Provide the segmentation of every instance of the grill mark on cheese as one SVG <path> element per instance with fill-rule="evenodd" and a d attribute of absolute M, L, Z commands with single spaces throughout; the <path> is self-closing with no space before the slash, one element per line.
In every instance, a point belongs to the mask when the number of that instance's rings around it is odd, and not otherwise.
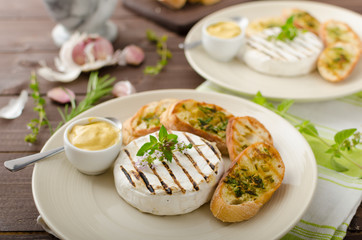
<path fill-rule="evenodd" d="M 133 182 L 131 177 L 125 168 L 121 165 L 120 167 L 122 171 L 132 186 L 135 187 L 135 183 Z"/>
<path fill-rule="evenodd" d="M 155 176 L 157 177 L 166 193 L 170 195 L 172 195 L 172 191 L 168 186 L 159 175 L 156 170 L 156 168 L 151 168 Z"/>
<path fill-rule="evenodd" d="M 217 171 L 215 171 L 215 165 L 210 162 L 204 155 L 198 147 L 187 134 L 184 133 L 184 135 L 193 146 L 198 153 L 207 163 L 213 171 L 217 174 Z M 219 159 L 220 157 L 217 153 L 213 146 L 209 143 L 203 139 L 201 139 L 213 152 Z"/>
<path fill-rule="evenodd" d="M 135 163 L 132 158 L 128 150 L 126 149 L 124 149 L 125 154 L 126 153 L 134 168 L 142 179 L 147 188 L 150 192 L 151 194 L 155 194 L 155 192 L 152 186 L 149 182 L 147 178 L 142 171 L 141 171 L 137 168 Z"/>
<path fill-rule="evenodd" d="M 200 169 L 197 164 L 194 160 L 189 154 L 185 153 L 184 155 L 187 157 L 197 171 L 206 181 L 208 183 L 210 180 Z"/>
<path fill-rule="evenodd" d="M 130 172 L 134 175 L 137 180 L 141 179 L 140 178 L 139 173 L 138 175 L 137 171 L 131 170 Z"/>
<path fill-rule="evenodd" d="M 173 172 L 170 168 L 166 162 L 162 161 L 163 166 L 166 168 L 169 173 L 171 177 L 175 183 L 180 189 L 182 193 L 185 193 L 186 191 L 182 186 L 178 180 L 177 179 Z"/>
<path fill-rule="evenodd" d="M 253 36 L 248 39 L 247 44 L 256 49 L 260 52 L 274 59 L 285 61 L 293 61 L 303 59 L 311 55 L 315 52 L 319 52 L 321 47 L 320 43 L 312 33 L 304 33 L 300 34 L 292 41 L 286 43 L 278 40 L 274 42 L 272 42 L 266 39 L 270 36 L 276 36 L 280 32 L 280 28 L 272 28 L 264 30 L 262 33 Z"/>
<path fill-rule="evenodd" d="M 177 164 L 183 171 L 188 178 L 189 180 L 192 184 L 194 189 L 197 191 L 199 190 L 199 187 L 192 177 L 189 173 L 180 163 L 176 156 L 173 153 L 173 161 L 174 159 Z"/>

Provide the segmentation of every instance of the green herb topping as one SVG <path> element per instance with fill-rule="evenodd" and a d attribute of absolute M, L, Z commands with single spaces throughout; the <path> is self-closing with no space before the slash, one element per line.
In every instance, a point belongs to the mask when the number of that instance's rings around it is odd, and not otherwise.
<path fill-rule="evenodd" d="M 234 193 L 237 198 L 241 198 L 244 194 L 248 194 L 252 196 L 258 196 L 258 190 L 264 189 L 264 184 L 262 178 L 258 175 L 253 174 L 249 174 L 247 168 L 242 168 L 233 175 L 225 177 L 227 178 L 223 181 L 227 184 L 227 188 Z M 243 197 L 247 199 L 247 196 Z"/>
<path fill-rule="evenodd" d="M 182 152 L 186 149 L 191 149 L 192 145 L 191 143 L 187 145 L 184 143 L 179 143 L 177 140 L 178 136 L 174 134 L 169 134 L 166 128 L 162 125 L 159 131 L 159 135 L 158 139 L 154 136 L 150 134 L 150 141 L 143 144 L 136 154 L 139 158 L 137 163 L 138 167 L 144 167 L 148 165 L 152 168 L 155 160 L 172 162 L 172 156 L 174 151 L 178 151 Z"/>
<path fill-rule="evenodd" d="M 223 138 L 226 136 L 226 129 L 228 122 L 227 116 L 223 112 L 219 111 L 218 112 L 216 108 L 211 108 L 206 106 L 198 105 L 199 112 L 198 115 L 196 126 L 197 127 L 205 131 L 216 134 Z"/>
<path fill-rule="evenodd" d="M 292 16 L 288 18 L 283 26 L 281 26 L 281 32 L 276 36 L 271 36 L 267 39 L 270 40 L 275 39 L 286 42 L 287 40 L 292 41 L 298 34 L 298 29 L 295 27 L 294 22 L 294 16 Z"/>

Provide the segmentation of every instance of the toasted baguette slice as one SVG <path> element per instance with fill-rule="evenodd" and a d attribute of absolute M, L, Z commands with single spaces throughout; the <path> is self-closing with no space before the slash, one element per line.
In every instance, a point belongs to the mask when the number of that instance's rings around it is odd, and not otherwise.
<path fill-rule="evenodd" d="M 179 101 L 176 99 L 164 99 L 160 101 L 155 101 L 148 104 L 142 107 L 137 111 L 135 115 L 125 121 L 123 124 L 122 132 L 123 144 L 127 145 L 129 143 L 133 140 L 137 138 L 159 130 L 161 126 L 160 121 L 160 116 L 167 108 L 169 106 L 173 103 Z"/>
<path fill-rule="evenodd" d="M 228 153 L 226 145 L 226 128 L 229 120 L 233 115 L 219 106 L 213 104 L 202 102 L 200 102 L 190 99 L 179 101 L 170 106 L 160 117 L 161 124 L 163 124 L 168 129 L 189 132 L 204 138 L 217 144 L 217 146 L 222 154 L 227 155 Z"/>
<path fill-rule="evenodd" d="M 352 43 L 361 48 L 361 41 L 358 35 L 352 30 L 350 26 L 343 22 L 338 21 L 334 20 L 331 20 L 324 22 L 321 27 L 320 36 L 322 39 L 325 45 L 328 46 L 336 42 L 341 42 Z"/>
<path fill-rule="evenodd" d="M 254 118 L 249 116 L 242 117 L 234 117 L 230 119 L 227 127 L 226 134 L 226 142 L 230 159 L 232 161 L 246 148 L 252 144 L 258 142 L 264 142 L 273 145 L 273 140 L 271 135 L 268 130 L 264 126 L 264 125 Z"/>
<path fill-rule="evenodd" d="M 248 25 L 246 29 L 246 35 L 249 37 L 258 33 L 262 32 L 264 29 L 276 27 L 281 27 L 284 23 L 283 19 L 280 17 L 270 17 L 268 18 L 262 18 L 251 21 Z"/>
<path fill-rule="evenodd" d="M 313 16 L 309 13 L 301 9 L 291 8 L 293 9 L 283 9 L 282 15 L 285 20 L 289 18 L 289 17 L 293 15 L 294 17 L 293 22 L 294 20 L 294 25 L 298 28 L 306 30 L 311 32 L 317 35 L 318 36 L 319 35 L 320 27 L 320 22 Z"/>
<path fill-rule="evenodd" d="M 210 205 L 210 209 L 215 217 L 224 222 L 238 222 L 249 219 L 255 215 L 260 209 L 271 197 L 281 184 L 284 177 L 285 166 L 277 150 L 271 145 L 264 143 L 255 143 L 244 150 L 232 163 L 228 170 L 221 179 L 213 195 Z"/>
<path fill-rule="evenodd" d="M 319 57 L 317 64 L 318 70 L 322 77 L 327 80 L 333 82 L 337 82 L 341 81 L 345 79 L 349 76 L 356 65 L 360 57 L 361 53 L 359 46 L 352 43 L 336 42 L 326 47 Z"/>

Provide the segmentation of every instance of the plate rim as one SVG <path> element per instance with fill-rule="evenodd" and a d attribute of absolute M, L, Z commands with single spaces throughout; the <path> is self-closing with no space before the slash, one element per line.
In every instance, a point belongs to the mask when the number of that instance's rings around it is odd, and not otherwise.
<path fill-rule="evenodd" d="M 302 5 L 307 5 L 315 7 L 325 7 L 334 9 L 348 13 L 356 16 L 362 19 L 362 15 L 349 9 L 327 3 L 301 0 L 299 1 L 292 1 L 275 0 L 271 1 L 266 1 L 248 2 L 236 4 L 216 11 L 206 16 L 201 19 L 192 27 L 188 33 L 185 38 L 185 43 L 189 43 L 192 35 L 196 33 L 197 35 L 196 29 L 200 27 L 202 23 L 214 18 L 226 11 L 232 10 L 234 8 L 240 8 L 252 6 L 258 7 L 262 7 L 266 5 L 271 5 L 275 4 L 288 5 L 293 6 L 293 4 Z M 210 75 L 200 68 L 191 56 L 192 54 L 190 50 L 183 50 L 188 63 L 194 71 L 206 80 L 211 82 L 219 87 L 236 94 L 240 94 L 244 96 L 252 96 L 256 94 L 256 93 L 242 91 L 242 90 L 233 88 L 232 83 L 223 83 L 223 81 L 209 76 Z M 294 97 L 293 100 L 300 102 L 311 102 L 326 101 L 347 96 L 352 95 L 362 90 L 362 84 L 360 88 L 355 88 L 348 91 L 340 92 L 335 92 L 332 94 L 327 96 L 299 97 Z M 281 97 L 276 95 L 268 94 L 263 93 L 263 95 L 269 99 L 279 101 L 290 98 L 285 97 Z M 362 83 L 362 74 L 358 80 Z M 338 84 L 337 82 L 332 84 Z M 311 74 L 305 75 L 307 76 Z M 265 76 L 268 77 L 269 75 Z"/>
<path fill-rule="evenodd" d="M 52 135 L 47 141 L 42 148 L 41 152 L 48 150 L 49 145 L 54 141 L 53 139 L 63 132 L 67 125 L 80 118 L 86 115 L 90 112 L 96 111 L 105 107 L 113 102 L 124 101 L 134 98 L 141 98 L 150 95 L 158 94 L 163 93 L 167 94 L 171 91 L 180 94 L 185 94 L 185 100 L 187 97 L 187 93 L 197 93 L 203 95 L 220 95 L 218 96 L 229 98 L 245 103 L 274 115 L 279 118 L 280 121 L 291 126 L 295 129 L 296 133 L 300 135 L 300 138 L 303 142 L 307 150 L 313 158 L 309 162 L 313 167 L 311 176 L 313 177 L 312 182 L 311 190 L 309 193 L 308 199 L 306 199 L 306 203 L 298 216 L 294 216 L 292 222 L 289 226 L 279 233 L 278 238 L 283 236 L 293 228 L 303 216 L 307 210 L 311 203 L 316 191 L 318 177 L 317 170 L 317 165 L 314 154 L 306 139 L 286 120 L 272 111 L 246 99 L 222 93 L 210 92 L 200 92 L 196 90 L 190 89 L 163 89 L 161 90 L 154 90 L 141 92 L 133 94 L 127 97 L 111 99 L 101 103 L 82 113 L 77 116 L 68 122 L 59 129 L 57 135 Z M 63 238 L 67 237 L 63 234 L 64 230 L 62 231 L 50 221 L 47 215 L 43 210 L 38 199 L 36 185 L 36 181 L 37 171 L 39 171 L 39 164 L 41 163 L 36 163 L 33 170 L 32 177 L 32 193 L 33 197 L 36 207 L 39 212 L 40 216 L 44 219 L 45 222 L 56 235 L 57 236 Z"/>

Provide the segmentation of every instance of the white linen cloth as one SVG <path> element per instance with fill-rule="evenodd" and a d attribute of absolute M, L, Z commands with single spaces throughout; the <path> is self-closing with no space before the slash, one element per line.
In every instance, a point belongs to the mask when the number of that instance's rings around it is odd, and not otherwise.
<path fill-rule="evenodd" d="M 350 176 L 322 166 L 323 162 L 325 161 L 323 153 L 315 144 L 313 139 L 307 139 L 314 152 L 318 166 L 318 178 L 316 191 L 313 199 L 307 211 L 297 225 L 287 234 L 281 240 L 310 239 L 342 239 L 346 236 L 347 229 L 361 202 L 362 198 L 362 170 L 355 166 L 348 167 L 355 172 L 354 176 Z M 352 128 L 357 128 L 361 133 L 362 125 L 362 91 L 361 93 L 339 99 L 319 102 L 307 103 L 294 103 L 288 112 L 295 116 L 308 120 L 316 125 L 321 137 L 328 139 L 332 139 L 335 132 L 345 129 Z M 206 81 L 197 88 L 197 91 L 226 93 L 242 97 L 250 100 L 253 98 L 233 93 L 210 82 Z M 362 150 L 353 155 L 354 160 L 362 166 Z"/>

